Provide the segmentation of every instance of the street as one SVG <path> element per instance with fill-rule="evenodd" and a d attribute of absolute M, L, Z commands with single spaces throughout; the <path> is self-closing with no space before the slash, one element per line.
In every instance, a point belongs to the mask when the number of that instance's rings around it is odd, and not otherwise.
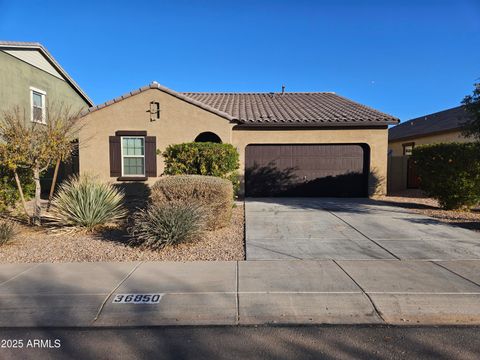
<path fill-rule="evenodd" d="M 0 329 L 0 359 L 177 359 L 247 359 L 251 358 L 272 359 L 399 359 L 478 359 L 480 355 L 480 327 L 398 327 L 376 326 L 306 326 L 284 327 L 258 326 L 260 327 L 162 327 L 140 328 L 50 328 L 36 329 L 22 328 Z M 6 349 L 16 341 L 22 340 L 23 349 Z"/>

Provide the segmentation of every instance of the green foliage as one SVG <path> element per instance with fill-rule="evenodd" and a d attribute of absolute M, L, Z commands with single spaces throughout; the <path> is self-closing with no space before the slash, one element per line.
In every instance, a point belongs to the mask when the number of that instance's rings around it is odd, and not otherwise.
<path fill-rule="evenodd" d="M 200 143 L 193 142 L 180 144 L 170 145 L 162 154 L 165 160 L 165 168 L 164 173 L 167 175 L 203 175 L 220 177 L 231 180 L 234 186 L 238 188 L 239 181 L 236 172 L 239 167 L 239 156 L 238 152 L 234 146 L 230 144 L 208 143 L 210 142 Z"/>
<path fill-rule="evenodd" d="M 152 249 L 160 249 L 168 245 L 173 245 L 194 240 L 201 234 L 204 220 L 202 208 L 198 204 L 181 202 L 171 202 L 160 205 L 156 204 L 151 205 L 146 209 L 142 209 L 133 215 L 132 219 L 133 225 L 127 229 L 133 238 L 133 242 Z"/>
<path fill-rule="evenodd" d="M 9 242 L 13 240 L 16 235 L 16 227 L 14 223 L 10 221 L 2 220 L 0 220 L 0 246 L 8 243 Z"/>
<path fill-rule="evenodd" d="M 90 176 L 81 176 L 79 177 L 73 177 L 61 185 L 58 192 L 53 198 L 50 211 L 45 217 L 52 225 L 64 227 L 85 229 L 91 231 L 102 226 L 112 224 L 117 224 L 128 214 L 123 205 L 124 198 L 124 194 L 118 190 L 111 184 L 102 182 L 95 178 Z"/>
<path fill-rule="evenodd" d="M 206 228 L 211 229 L 221 228 L 230 224 L 233 205 L 233 189 L 231 181 L 212 176 L 190 175 L 174 175 L 160 178 L 151 188 L 151 203 L 158 205 L 164 205 L 173 202 L 194 203 L 201 206 L 204 212 Z"/>
<path fill-rule="evenodd" d="M 438 144 L 416 147 L 413 151 L 413 158 L 417 167 L 420 180 L 420 187 L 430 196 L 437 199 L 443 208 L 448 209 L 469 208 L 476 205 L 480 202 L 480 144 L 476 143 L 447 143 L 445 144 Z"/>
<path fill-rule="evenodd" d="M 466 123 L 463 130 L 463 135 L 469 137 L 473 137 L 478 140 L 480 140 L 480 82 L 473 85 L 475 87 L 472 94 L 465 97 L 462 102 L 466 107 L 471 116 L 471 120 Z"/>
<path fill-rule="evenodd" d="M 7 210 L 7 208 L 14 206 L 19 199 L 20 195 L 15 181 L 13 172 L 1 164 L 0 165 L 0 212 L 3 212 Z M 30 171 L 22 169 L 20 169 L 19 174 L 19 178 L 23 188 L 24 194 L 27 199 L 32 197 L 34 194 L 34 188 L 35 188 Z"/>

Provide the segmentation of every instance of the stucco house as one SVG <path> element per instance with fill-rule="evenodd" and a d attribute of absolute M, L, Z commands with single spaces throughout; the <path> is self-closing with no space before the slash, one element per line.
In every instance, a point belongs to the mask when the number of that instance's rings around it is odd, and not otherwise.
<path fill-rule="evenodd" d="M 93 106 L 93 102 L 52 56 L 42 44 L 34 42 L 22 42 L 0 41 L 0 113 L 13 111 L 16 107 L 25 114 L 28 122 L 43 124 L 48 123 L 47 112 L 47 106 L 63 106 L 70 107 L 72 114 Z M 75 153 L 70 162 L 59 167 L 59 180 L 73 173 L 78 172 L 78 158 Z M 42 175 L 43 190 L 48 191 L 53 173 L 53 169 Z"/>
<path fill-rule="evenodd" d="M 80 148 L 80 172 L 95 174 L 107 181 L 127 183 L 138 182 L 151 184 L 162 174 L 164 167 L 162 157 L 157 154 L 157 149 L 162 151 L 170 144 L 197 141 L 209 141 L 231 143 L 238 149 L 240 156 L 240 171 L 243 178 L 242 191 L 248 196 L 294 195 L 299 196 L 365 196 L 386 191 L 387 149 L 388 145 L 387 138 L 388 125 L 399 123 L 396 118 L 352 101 L 333 93 L 291 93 L 282 91 L 278 93 L 180 93 L 154 82 L 149 85 L 89 109 L 82 118 L 82 128 L 79 136 Z"/>
<path fill-rule="evenodd" d="M 439 143 L 460 142 L 468 142 L 473 141 L 473 138 L 468 138 L 462 135 L 462 127 L 471 117 L 464 106 L 459 106 L 438 112 L 418 117 L 404 122 L 389 129 L 388 139 L 389 157 L 388 182 L 389 191 L 393 192 L 408 189 L 414 189 L 419 187 L 419 183 L 415 164 L 409 158 L 415 146 Z"/>
<path fill-rule="evenodd" d="M 46 122 L 45 111 L 47 103 L 51 101 L 59 102 L 72 107 L 73 112 L 93 106 L 93 102 L 89 98 L 46 49 L 41 43 L 31 42 L 0 41 L 0 111 L 10 111 L 16 106 L 25 111 L 32 121 L 39 122 Z"/>
<path fill-rule="evenodd" d="M 458 142 L 469 142 L 473 139 L 464 137 L 461 132 L 463 124 L 468 121 L 470 116 L 464 106 L 459 106 L 453 108 L 411 119 L 389 129 L 389 153 L 393 156 L 410 155 L 414 147 L 420 145 L 439 143 Z"/>

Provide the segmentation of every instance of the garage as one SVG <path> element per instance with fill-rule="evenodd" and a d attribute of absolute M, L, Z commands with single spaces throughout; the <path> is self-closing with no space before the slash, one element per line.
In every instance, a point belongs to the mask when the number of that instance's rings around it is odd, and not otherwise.
<path fill-rule="evenodd" d="M 368 196 L 369 148 L 366 144 L 253 144 L 246 147 L 245 156 L 245 186 L 246 196 L 251 197 L 360 197 Z"/>

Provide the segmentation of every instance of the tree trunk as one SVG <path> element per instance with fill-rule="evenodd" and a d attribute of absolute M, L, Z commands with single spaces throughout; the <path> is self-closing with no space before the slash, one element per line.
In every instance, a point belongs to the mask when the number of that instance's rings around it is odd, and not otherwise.
<path fill-rule="evenodd" d="M 35 225 L 40 225 L 41 223 L 41 194 L 40 173 L 40 168 L 38 164 L 35 164 L 34 169 L 33 167 L 33 172 L 35 187 L 35 192 L 34 207 L 32 219 L 32 224 Z"/>
<path fill-rule="evenodd" d="M 60 167 L 61 159 L 58 159 L 55 168 L 54 173 L 50 190 L 48 202 L 46 210 L 48 212 L 50 208 L 55 188 L 58 175 L 59 167 Z"/>
<path fill-rule="evenodd" d="M 28 218 L 30 218 L 30 214 L 28 212 L 24 195 L 20 180 L 18 174 L 16 170 L 14 170 L 14 176 L 16 183 L 20 196 L 22 203 L 24 211 Z"/>

